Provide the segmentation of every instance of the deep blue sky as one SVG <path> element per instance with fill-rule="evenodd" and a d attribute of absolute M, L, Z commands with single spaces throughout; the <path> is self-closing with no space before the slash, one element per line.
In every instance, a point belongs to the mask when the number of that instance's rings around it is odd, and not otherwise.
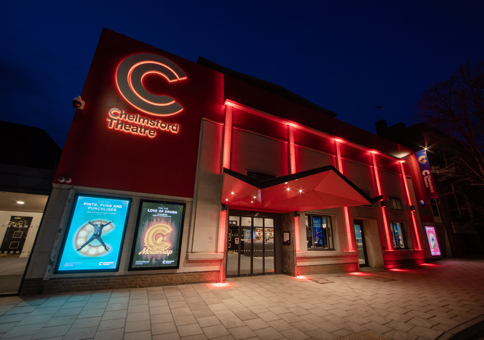
<path fill-rule="evenodd" d="M 71 105 L 72 98 L 80 94 L 102 29 L 105 27 L 193 61 L 202 56 L 231 69 L 280 85 L 317 104 L 338 114 L 336 118 L 373 132 L 378 111 L 371 106 L 383 105 L 379 118 L 385 118 L 390 126 L 401 121 L 409 125 L 414 122 L 415 106 L 423 91 L 431 85 L 450 76 L 462 62 L 484 59 L 484 1 L 411 1 L 324 1 L 180 1 L 19 1 L 0 1 L 0 81 L 1 120 L 44 128 L 62 148 L 75 110 Z"/>

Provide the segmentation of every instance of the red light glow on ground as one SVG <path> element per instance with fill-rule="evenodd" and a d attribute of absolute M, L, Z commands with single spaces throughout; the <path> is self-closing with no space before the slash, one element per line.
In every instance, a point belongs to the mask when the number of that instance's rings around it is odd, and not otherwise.
<path fill-rule="evenodd" d="M 439 264 L 429 263 L 423 263 L 419 265 L 423 266 L 432 267 L 436 267 L 440 266 Z"/>
<path fill-rule="evenodd" d="M 303 275 L 296 275 L 298 276 L 294 277 L 295 279 L 302 280 L 307 280 L 307 277 Z"/>
<path fill-rule="evenodd" d="M 374 274 L 362 272 L 351 272 L 346 274 L 349 274 L 347 275 L 360 276 L 371 276 Z"/>
<path fill-rule="evenodd" d="M 211 287 L 209 288 L 226 288 L 231 287 L 231 284 L 227 282 L 223 283 L 215 283 L 207 284 Z"/>

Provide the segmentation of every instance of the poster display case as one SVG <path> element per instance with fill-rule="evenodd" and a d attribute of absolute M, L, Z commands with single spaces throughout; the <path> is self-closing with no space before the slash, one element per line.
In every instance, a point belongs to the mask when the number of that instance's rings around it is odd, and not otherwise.
<path fill-rule="evenodd" d="M 75 198 L 73 207 L 65 233 L 56 268 L 54 273 L 100 272 L 109 272 L 118 271 L 120 258 L 131 201 L 129 198 L 119 198 L 78 194 Z"/>

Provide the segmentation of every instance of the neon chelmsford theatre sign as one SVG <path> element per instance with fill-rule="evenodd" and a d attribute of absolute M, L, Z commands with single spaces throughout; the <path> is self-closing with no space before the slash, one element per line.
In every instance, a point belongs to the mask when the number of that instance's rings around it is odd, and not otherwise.
<path fill-rule="evenodd" d="M 116 83 L 119 91 L 125 100 L 141 111 L 152 116 L 157 116 L 157 118 L 143 116 L 138 113 L 128 113 L 117 108 L 111 108 L 107 114 L 108 128 L 143 136 L 155 137 L 158 130 L 174 133 L 178 133 L 179 129 L 179 123 L 168 123 L 159 118 L 174 115 L 183 110 L 183 107 L 171 97 L 164 95 L 156 95 L 149 92 L 145 89 L 142 83 L 143 77 L 149 74 L 155 74 L 163 76 L 170 82 L 180 81 L 186 79 L 187 77 L 183 70 L 177 65 L 171 61 L 161 56 L 153 54 L 143 53 L 133 55 L 124 59 L 120 64 L 116 73 Z"/>

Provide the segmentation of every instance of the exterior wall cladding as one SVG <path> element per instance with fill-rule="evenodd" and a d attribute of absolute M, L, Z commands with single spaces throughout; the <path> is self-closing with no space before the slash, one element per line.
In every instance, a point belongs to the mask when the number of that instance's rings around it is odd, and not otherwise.
<path fill-rule="evenodd" d="M 434 222 L 421 214 L 417 204 L 425 195 L 416 158 L 404 147 L 336 119 L 334 113 L 318 107 L 278 86 L 234 72 L 202 59 L 194 63 L 104 28 L 81 96 L 85 102 L 84 108 L 76 110 L 55 178 L 70 178 L 70 182 L 56 180 L 21 289 L 21 294 L 28 294 L 140 287 L 188 283 L 225 281 L 228 255 L 229 221 L 233 216 L 262 216 L 270 213 L 273 219 L 274 269 L 265 273 L 292 275 L 352 271 L 358 271 L 360 266 L 358 248 L 364 240 L 366 264 L 373 267 L 392 268 L 433 260 L 423 225 Z M 75 266 L 86 262 L 103 264 L 103 250 L 98 254 L 76 253 L 79 243 L 66 241 L 69 230 L 81 230 L 74 217 L 78 195 L 130 199 L 125 225 L 117 224 L 111 232 L 102 234 L 110 253 L 115 253 L 115 268 L 110 270 L 91 267 L 75 270 Z M 151 268 L 132 270 L 134 253 L 139 254 L 140 209 L 145 200 L 185 204 L 180 240 L 163 249 L 179 252 L 178 266 L 164 266 L 167 253 L 144 256 Z M 315 190 L 304 188 L 289 203 L 269 206 L 264 202 L 280 198 L 277 190 L 329 173 L 335 176 L 333 183 L 317 182 Z M 307 223 L 314 216 L 324 216 L 331 221 L 331 245 L 317 250 L 310 239 L 317 236 Z M 246 177 L 250 172 L 274 178 L 274 187 L 262 188 L 264 183 Z M 71 247 L 69 264 L 74 270 L 60 270 L 59 263 Z M 257 192 L 266 195 L 254 202 L 243 201 L 242 192 L 252 197 Z M 354 225 L 357 220 L 364 231 L 363 240 L 357 241 Z M 400 226 L 401 242 L 395 246 L 394 222 Z M 109 238 L 117 232 L 124 233 L 118 246 Z M 121 72 L 126 68 L 127 86 L 123 86 Z M 323 190 L 332 184 L 337 187 L 330 195 Z M 401 201 L 401 207 L 390 206 L 391 200 Z M 342 202 L 334 192 L 346 194 Z M 289 235 L 290 242 L 282 242 Z"/>

